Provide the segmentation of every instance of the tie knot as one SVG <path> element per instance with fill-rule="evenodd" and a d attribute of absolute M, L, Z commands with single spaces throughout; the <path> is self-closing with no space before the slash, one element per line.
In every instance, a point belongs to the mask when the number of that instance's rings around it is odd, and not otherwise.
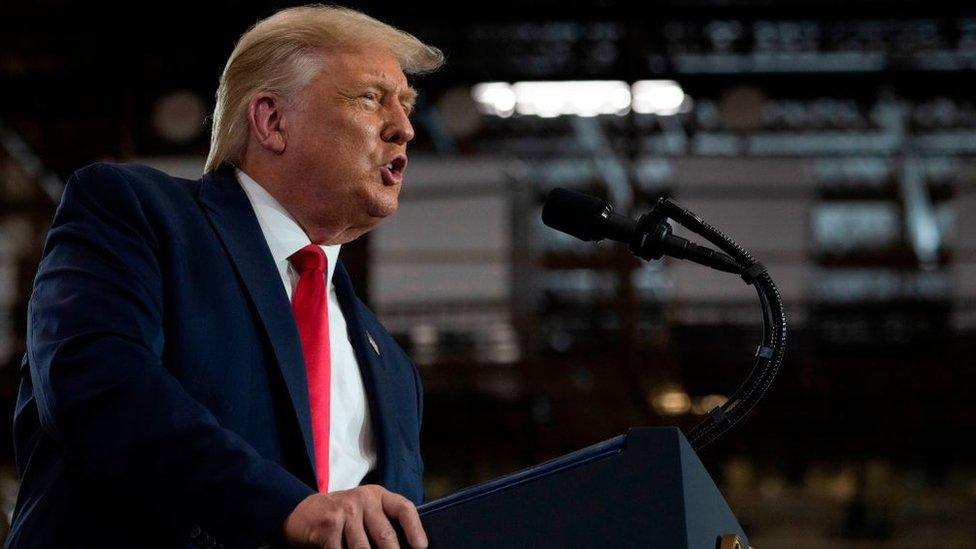
<path fill-rule="evenodd" d="M 326 257 L 324 252 L 320 246 L 313 244 L 309 244 L 296 252 L 289 257 L 289 260 L 297 271 L 301 274 L 310 271 L 316 270 L 324 272 L 326 265 Z"/>

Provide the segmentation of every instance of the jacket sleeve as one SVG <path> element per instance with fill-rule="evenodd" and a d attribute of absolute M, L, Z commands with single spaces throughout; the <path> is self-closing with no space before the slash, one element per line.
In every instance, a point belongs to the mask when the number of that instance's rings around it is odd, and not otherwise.
<path fill-rule="evenodd" d="M 422 428 L 423 416 L 424 398 L 422 384 L 418 369 L 415 364 L 411 361 L 413 370 L 416 388 L 418 415 L 418 427 Z M 424 466 L 422 458 L 418 457 L 420 468 L 420 475 L 421 473 L 419 499 L 415 503 L 418 505 L 424 502 L 426 499 L 425 489 L 423 479 L 423 472 Z M 419 439 L 419 431 L 418 436 Z"/>
<path fill-rule="evenodd" d="M 71 467 L 123 496 L 122 505 L 132 504 L 187 532 L 205 530 L 224 546 L 255 547 L 275 534 L 292 509 L 314 491 L 275 462 L 262 458 L 244 439 L 221 426 L 206 408 L 192 398 L 164 366 L 163 297 L 165 290 L 160 268 L 155 222 L 120 168 L 97 163 L 76 173 L 69 181 L 49 233 L 29 307 L 28 355 L 42 426 L 58 442 Z"/>

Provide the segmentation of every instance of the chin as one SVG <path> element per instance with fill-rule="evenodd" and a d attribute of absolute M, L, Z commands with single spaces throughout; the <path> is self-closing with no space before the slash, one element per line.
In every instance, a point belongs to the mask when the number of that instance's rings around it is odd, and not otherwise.
<path fill-rule="evenodd" d="M 395 208 L 394 210 L 370 211 L 364 220 L 359 225 L 369 230 L 373 229 L 395 213 Z"/>
<path fill-rule="evenodd" d="M 398 199 L 395 195 L 394 197 L 382 197 L 378 199 L 371 200 L 368 204 L 366 210 L 369 216 L 375 218 L 384 218 L 394 214 L 398 208 Z"/>

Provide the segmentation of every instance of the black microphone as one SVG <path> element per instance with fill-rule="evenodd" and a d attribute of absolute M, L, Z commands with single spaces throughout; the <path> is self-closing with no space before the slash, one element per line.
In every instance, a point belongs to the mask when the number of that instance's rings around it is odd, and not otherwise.
<path fill-rule="evenodd" d="M 543 207 L 542 220 L 547 226 L 585 241 L 598 241 L 605 238 L 628 243 L 637 227 L 637 222 L 627 217 L 613 213 L 612 206 L 607 202 L 585 194 L 563 188 L 555 188 L 549 194 Z"/>
<path fill-rule="evenodd" d="M 694 243 L 672 234 L 672 230 L 658 204 L 648 213 L 636 220 L 614 213 L 611 205 L 607 202 L 592 196 L 562 188 L 555 188 L 549 194 L 543 207 L 542 220 L 548 226 L 585 241 L 598 241 L 606 238 L 628 244 L 632 253 L 646 260 L 659 259 L 664 255 L 688 260 L 726 272 L 741 274 L 744 268 L 731 257 L 723 253 Z"/>

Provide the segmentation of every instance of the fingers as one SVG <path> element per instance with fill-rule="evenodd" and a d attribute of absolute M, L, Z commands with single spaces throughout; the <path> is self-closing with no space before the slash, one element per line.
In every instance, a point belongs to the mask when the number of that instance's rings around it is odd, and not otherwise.
<path fill-rule="evenodd" d="M 355 514 L 348 517 L 343 528 L 343 535 L 347 549 L 370 549 L 371 546 L 364 527 L 362 514 Z"/>
<path fill-rule="evenodd" d="M 402 496 L 384 490 L 382 502 L 383 512 L 387 515 L 396 518 L 399 522 L 404 531 L 406 538 L 412 547 L 418 549 L 425 549 L 428 545 L 428 540 L 425 533 L 418 513 L 414 504 Z"/>
<path fill-rule="evenodd" d="M 396 532 L 391 523 L 383 511 L 378 498 L 374 505 L 367 506 L 364 510 L 364 523 L 370 537 L 378 548 L 385 549 L 399 549 L 399 543 L 397 539 Z"/>
<path fill-rule="evenodd" d="M 302 501 L 285 521 L 284 530 L 286 541 L 295 546 L 336 549 L 368 549 L 372 547 L 383 549 L 400 549 L 397 535 L 390 518 L 398 519 L 410 544 L 414 549 L 426 549 L 428 542 L 415 507 L 410 501 L 379 486 L 371 485 L 328 494 L 314 494 Z"/>
<path fill-rule="evenodd" d="M 333 512 L 329 512 L 322 515 L 319 519 L 318 527 L 315 532 L 316 546 L 326 549 L 342 549 L 342 533 L 346 519 L 341 513 Z"/>

